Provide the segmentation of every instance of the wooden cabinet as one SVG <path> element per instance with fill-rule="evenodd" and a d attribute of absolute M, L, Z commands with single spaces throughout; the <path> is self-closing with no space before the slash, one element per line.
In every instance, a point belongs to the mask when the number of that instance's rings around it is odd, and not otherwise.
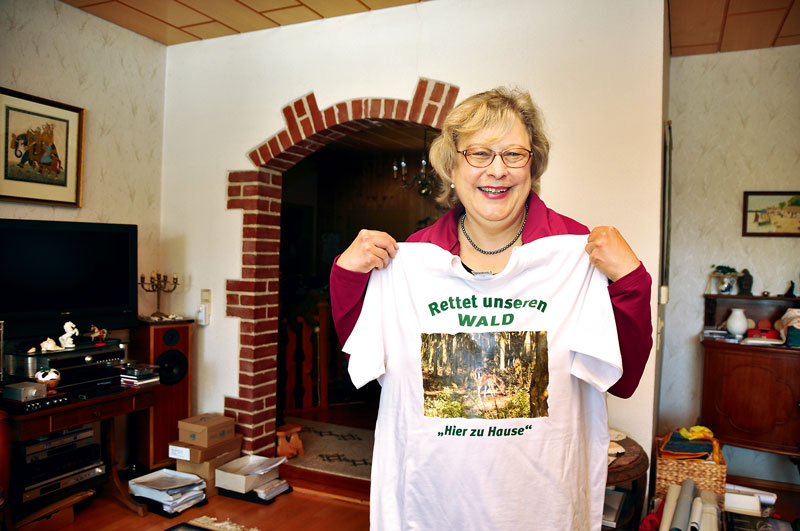
<path fill-rule="evenodd" d="M 704 366 L 701 423 L 711 429 L 722 443 L 764 451 L 774 452 L 796 457 L 800 456 L 800 349 L 777 346 L 759 346 L 711 340 L 703 340 Z M 772 322 L 781 317 L 787 308 L 800 306 L 800 299 L 768 297 L 706 295 L 706 327 L 716 327 L 728 317 L 731 308 L 743 308 L 747 317 L 754 320 L 768 319 Z"/>

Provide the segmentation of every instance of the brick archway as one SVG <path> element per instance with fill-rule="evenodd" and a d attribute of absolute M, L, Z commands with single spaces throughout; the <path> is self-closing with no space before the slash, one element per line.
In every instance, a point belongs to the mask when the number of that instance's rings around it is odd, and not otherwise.
<path fill-rule="evenodd" d="M 246 171 L 232 171 L 228 173 L 227 209 L 243 209 L 242 278 L 226 282 L 226 316 L 240 317 L 238 385 L 238 397 L 225 397 L 225 415 L 236 419 L 237 431 L 244 435 L 243 450 L 248 453 L 272 455 L 275 448 L 277 374 L 280 223 L 283 173 L 325 145 L 356 132 L 380 126 L 382 122 L 417 124 L 440 128 L 444 118 L 454 105 L 459 89 L 446 83 L 420 78 L 411 100 L 380 98 L 362 98 L 345 101 L 320 111 L 313 92 L 298 99 L 282 109 L 287 126 L 247 154 L 257 169 Z"/>

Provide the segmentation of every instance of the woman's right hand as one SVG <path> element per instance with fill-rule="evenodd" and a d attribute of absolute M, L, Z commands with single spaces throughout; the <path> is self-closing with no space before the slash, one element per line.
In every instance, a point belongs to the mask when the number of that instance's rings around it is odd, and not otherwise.
<path fill-rule="evenodd" d="M 389 262 L 395 255 L 399 247 L 395 239 L 385 232 L 362 229 L 346 251 L 339 256 L 336 264 L 344 269 L 356 272 L 367 273 L 374 269 L 381 269 L 387 266 Z"/>

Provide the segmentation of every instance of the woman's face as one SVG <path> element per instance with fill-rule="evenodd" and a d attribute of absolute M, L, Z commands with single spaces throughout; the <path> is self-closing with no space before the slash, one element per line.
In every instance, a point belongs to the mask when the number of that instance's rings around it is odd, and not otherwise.
<path fill-rule="evenodd" d="M 468 216 L 479 222 L 499 222 L 500 228 L 518 222 L 531 189 L 531 159 L 521 168 L 508 168 L 500 155 L 496 155 L 490 165 L 484 168 L 475 168 L 468 163 L 463 155 L 459 153 L 455 169 L 452 174 L 456 194 L 466 210 Z M 471 148 L 481 147 L 499 153 L 512 148 L 530 149 L 530 140 L 525 126 L 519 118 L 515 117 L 511 128 L 503 136 L 498 138 L 498 130 L 483 130 L 461 138 L 457 147 L 459 151 Z"/>

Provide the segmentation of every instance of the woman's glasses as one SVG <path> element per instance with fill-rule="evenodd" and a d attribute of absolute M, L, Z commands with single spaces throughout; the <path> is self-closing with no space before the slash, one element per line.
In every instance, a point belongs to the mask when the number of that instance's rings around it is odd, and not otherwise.
<path fill-rule="evenodd" d="M 517 168 L 525 166 L 532 155 L 531 151 L 524 148 L 511 148 L 501 152 L 495 152 L 487 148 L 479 147 L 471 148 L 456 152 L 463 154 L 468 164 L 476 168 L 484 168 L 492 164 L 496 156 L 499 155 L 507 167 L 512 168 Z"/>

